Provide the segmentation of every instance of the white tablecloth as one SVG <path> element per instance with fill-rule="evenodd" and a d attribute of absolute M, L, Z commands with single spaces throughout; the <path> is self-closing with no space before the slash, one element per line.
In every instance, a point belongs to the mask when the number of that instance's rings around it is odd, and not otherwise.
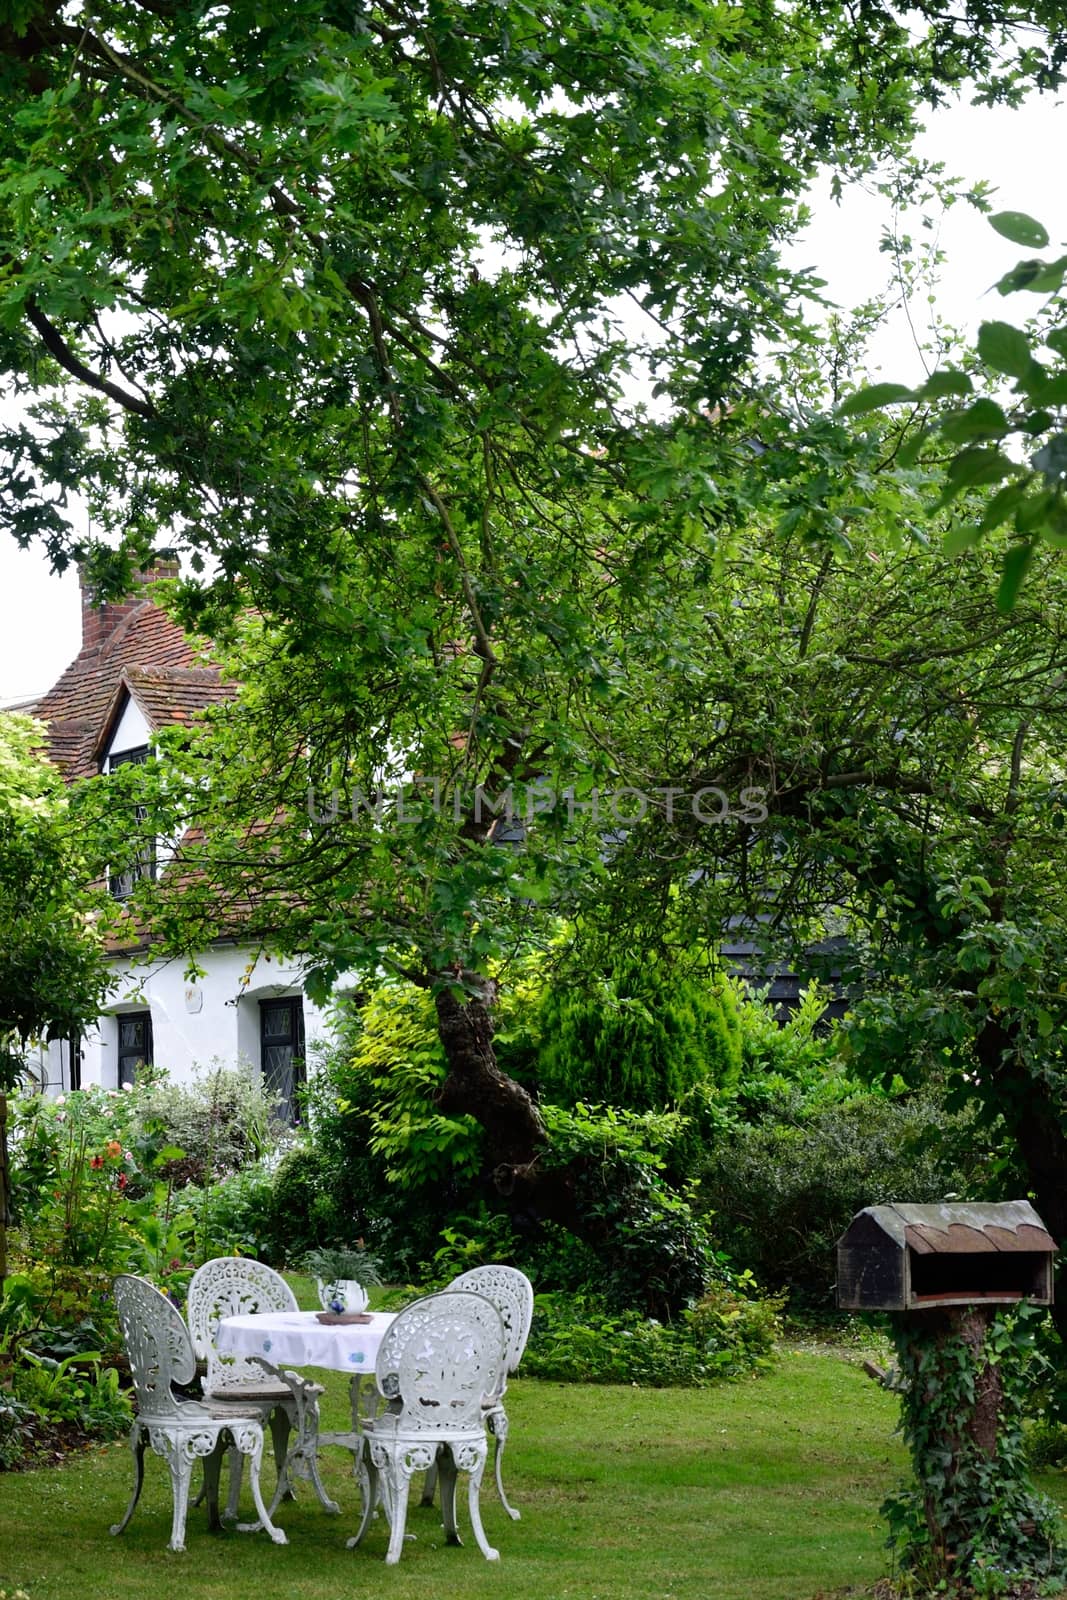
<path fill-rule="evenodd" d="M 356 1375 L 373 1374 L 377 1355 L 383 1336 L 394 1319 L 394 1313 L 370 1313 L 371 1322 L 356 1324 L 320 1324 L 315 1312 L 250 1313 L 220 1320 L 217 1338 L 218 1352 L 262 1357 L 276 1367 L 320 1367 Z"/>

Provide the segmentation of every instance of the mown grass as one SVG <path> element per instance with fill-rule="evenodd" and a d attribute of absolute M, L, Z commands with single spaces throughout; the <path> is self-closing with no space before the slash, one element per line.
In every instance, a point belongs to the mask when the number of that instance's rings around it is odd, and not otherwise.
<path fill-rule="evenodd" d="M 778 1368 L 767 1376 L 706 1390 L 656 1390 L 511 1380 L 508 1405 L 513 1432 L 504 1459 L 509 1496 L 523 1513 L 517 1524 L 505 1517 L 488 1472 L 482 1492 L 483 1520 L 502 1560 L 487 1564 L 466 1529 L 465 1478 L 460 1485 L 461 1550 L 444 1546 L 438 1511 L 412 1505 L 403 1557 L 397 1568 L 385 1568 L 386 1528 L 379 1519 L 355 1552 L 344 1548 L 358 1521 L 358 1496 L 349 1453 L 331 1448 L 322 1457 L 327 1487 L 342 1507 L 340 1518 L 325 1515 L 307 1484 L 277 1515 L 291 1542 L 276 1547 L 263 1535 L 209 1534 L 203 1510 L 190 1510 L 184 1555 L 169 1553 L 170 1493 L 165 1465 L 149 1454 L 141 1503 L 125 1535 L 113 1540 L 107 1530 L 125 1508 L 131 1478 L 125 1443 L 91 1451 L 59 1469 L 0 1475 L 0 1591 L 21 1588 L 34 1600 L 157 1600 L 178 1585 L 182 1600 L 332 1600 L 370 1589 L 393 1600 L 470 1600 L 517 1595 L 554 1600 L 806 1600 L 867 1596 L 889 1567 L 878 1507 L 905 1470 L 904 1452 L 894 1433 L 898 1404 L 862 1373 L 863 1349 L 795 1342 L 784 1347 Z M 325 1385 L 323 1427 L 337 1430 L 349 1422 L 344 1375 L 318 1373 Z M 1067 1476 L 1057 1475 L 1041 1482 L 1067 1508 Z M 316 1304 L 311 1280 L 290 1277 L 302 1305 Z"/>
<path fill-rule="evenodd" d="M 260 1595 L 319 1600 L 369 1589 L 402 1600 L 522 1595 L 561 1600 L 794 1600 L 867 1592 L 888 1568 L 877 1507 L 904 1467 L 902 1451 L 893 1434 L 896 1404 L 838 1352 L 787 1349 L 776 1373 L 704 1392 L 580 1387 L 516 1380 L 508 1394 L 513 1433 L 506 1456 L 509 1490 L 522 1511 L 521 1523 L 508 1521 L 488 1481 L 482 1494 L 486 1528 L 502 1554 L 499 1564 L 486 1564 L 469 1536 L 462 1550 L 443 1546 L 437 1512 L 414 1507 L 402 1561 L 395 1570 L 384 1567 L 385 1529 L 376 1522 L 360 1550 L 346 1551 L 343 1540 L 355 1527 L 358 1497 L 345 1452 L 324 1452 L 328 1484 L 344 1509 L 339 1519 L 324 1515 L 306 1486 L 278 1515 L 291 1543 L 274 1547 L 263 1535 L 208 1534 L 202 1510 L 190 1512 L 185 1554 L 169 1554 L 169 1488 L 163 1463 L 150 1457 L 143 1500 L 125 1536 L 112 1540 L 107 1531 L 126 1503 L 130 1463 L 125 1445 L 96 1450 L 60 1468 L 0 1477 L 0 1588 L 23 1588 L 33 1600 L 158 1600 L 173 1583 L 184 1600 L 259 1600 Z M 345 1380 L 330 1376 L 324 1407 L 326 1427 L 344 1425 Z"/>

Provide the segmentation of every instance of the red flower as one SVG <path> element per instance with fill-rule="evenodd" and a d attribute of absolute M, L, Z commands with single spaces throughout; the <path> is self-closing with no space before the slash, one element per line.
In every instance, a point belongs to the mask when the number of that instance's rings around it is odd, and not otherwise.
<path fill-rule="evenodd" d="M 128 1180 L 126 1172 L 120 1172 L 117 1176 L 117 1185 L 120 1191 L 124 1190 L 126 1188 Z"/>
<path fill-rule="evenodd" d="M 94 1169 L 98 1169 L 102 1167 L 104 1163 L 102 1156 L 96 1155 L 91 1158 L 90 1163 L 90 1167 Z"/>

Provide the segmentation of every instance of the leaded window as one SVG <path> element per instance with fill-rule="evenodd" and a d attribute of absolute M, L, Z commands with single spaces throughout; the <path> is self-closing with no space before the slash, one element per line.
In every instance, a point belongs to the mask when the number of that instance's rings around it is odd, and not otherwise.
<path fill-rule="evenodd" d="M 305 1047 L 302 997 L 297 996 L 260 1001 L 261 1068 L 264 1087 L 274 1103 L 277 1115 L 293 1125 L 299 1121 L 299 1106 L 298 1091 L 305 1081 L 304 1055 Z"/>

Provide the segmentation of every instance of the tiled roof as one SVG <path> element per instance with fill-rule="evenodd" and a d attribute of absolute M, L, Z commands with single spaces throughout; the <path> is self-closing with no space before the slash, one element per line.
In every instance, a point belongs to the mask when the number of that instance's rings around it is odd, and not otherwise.
<path fill-rule="evenodd" d="M 82 650 L 49 692 L 36 704 L 35 715 L 49 727 L 49 755 L 68 780 L 91 775 L 99 770 L 99 751 L 126 692 L 131 694 L 152 727 L 187 721 L 195 711 L 230 697 L 234 690 L 222 680 L 218 669 L 205 663 L 204 654 L 150 598 L 135 603 L 103 642 Z"/>

